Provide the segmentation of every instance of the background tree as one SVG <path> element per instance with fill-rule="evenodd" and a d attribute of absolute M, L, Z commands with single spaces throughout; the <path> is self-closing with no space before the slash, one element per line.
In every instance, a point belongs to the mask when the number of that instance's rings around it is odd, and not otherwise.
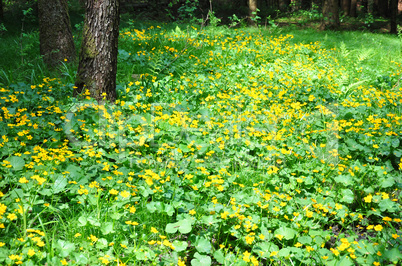
<path fill-rule="evenodd" d="M 249 0 L 249 25 L 254 27 L 256 26 L 255 19 L 257 11 L 257 0 Z"/>
<path fill-rule="evenodd" d="M 390 32 L 394 34 L 397 34 L 397 24 L 398 6 L 398 0 L 390 0 L 389 9 L 390 9 L 391 17 L 390 21 L 391 23 L 391 27 Z"/>
<path fill-rule="evenodd" d="M 65 59 L 71 61 L 75 60 L 76 54 L 71 28 L 70 20 L 68 10 L 67 0 L 55 0 L 51 1 L 45 0 L 38 0 L 39 35 L 40 43 L 40 52 L 46 64 L 53 67 L 61 63 Z"/>
<path fill-rule="evenodd" d="M 343 12 L 345 16 L 349 16 L 350 9 L 351 3 L 351 1 L 349 0 L 341 0 L 341 9 Z"/>
<path fill-rule="evenodd" d="M 0 21 L 1 23 L 4 19 L 3 3 L 3 0 L 0 0 Z"/>
<path fill-rule="evenodd" d="M 357 17 L 357 0 L 351 0 L 350 6 L 350 10 L 349 15 L 352 17 Z"/>
<path fill-rule="evenodd" d="M 325 0 L 323 4 L 322 13 L 323 11 L 323 18 L 321 22 L 320 29 L 323 30 L 330 29 L 334 29 L 338 28 L 340 24 L 339 17 L 339 0 Z"/>
<path fill-rule="evenodd" d="M 89 90 L 91 97 L 95 98 L 100 103 L 103 99 L 103 93 L 106 93 L 106 99 L 114 102 L 116 98 L 116 83 L 117 61 L 118 46 L 119 26 L 119 0 L 87 0 L 85 7 L 85 18 L 83 30 L 83 38 L 81 46 L 78 70 L 77 74 L 75 95 L 81 93 L 85 88 Z"/>
<path fill-rule="evenodd" d="M 374 3 L 375 7 L 377 10 L 379 15 L 383 17 L 387 17 L 388 15 L 388 0 L 375 0 Z"/>

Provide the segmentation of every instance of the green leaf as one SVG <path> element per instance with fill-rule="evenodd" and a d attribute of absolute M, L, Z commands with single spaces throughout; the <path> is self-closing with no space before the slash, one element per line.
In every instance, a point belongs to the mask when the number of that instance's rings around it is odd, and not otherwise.
<path fill-rule="evenodd" d="M 17 170 L 21 170 L 23 169 L 25 165 L 25 161 L 21 157 L 15 156 L 13 156 L 7 159 L 7 161 L 9 161 L 12 166 L 14 170 L 19 171 Z"/>
<path fill-rule="evenodd" d="M 188 243 L 186 241 L 182 241 L 174 240 L 173 243 L 172 243 L 175 248 L 176 253 L 177 252 L 180 252 L 186 250 L 188 246 Z"/>
<path fill-rule="evenodd" d="M 221 264 L 224 264 L 225 260 L 225 257 L 223 252 L 220 248 L 219 250 L 216 250 L 213 255 L 217 262 Z"/>
<path fill-rule="evenodd" d="M 202 237 L 200 238 L 198 238 L 195 244 L 195 248 L 196 248 L 198 252 L 203 253 L 210 253 L 212 249 L 212 247 L 210 243 L 206 238 Z"/>
<path fill-rule="evenodd" d="M 398 138 L 394 138 L 391 142 L 392 147 L 396 148 L 399 147 L 400 144 L 400 140 Z"/>
<path fill-rule="evenodd" d="M 99 227 L 100 225 L 99 219 L 93 216 L 89 216 L 87 219 L 87 220 L 90 224 L 94 226 Z"/>
<path fill-rule="evenodd" d="M 348 189 L 342 189 L 341 192 L 341 197 L 340 201 L 345 202 L 350 204 L 351 203 L 354 201 L 354 194 L 352 190 Z"/>
<path fill-rule="evenodd" d="M 116 212 L 112 214 L 111 215 L 110 217 L 115 220 L 119 220 L 123 214 L 121 214 Z"/>
<path fill-rule="evenodd" d="M 344 175 L 340 175 L 336 177 L 335 180 L 337 183 L 341 183 L 345 185 L 346 186 L 351 185 L 353 182 L 353 180 L 351 176 Z"/>
<path fill-rule="evenodd" d="M 81 227 L 86 225 L 88 220 L 87 221 L 87 217 L 85 216 L 80 216 L 78 219 L 79 224 L 77 225 L 81 226 Z"/>
<path fill-rule="evenodd" d="M 101 228 L 100 228 L 103 234 L 106 235 L 110 233 L 114 233 L 115 231 L 113 229 L 113 223 L 111 222 L 107 222 L 103 224 L 102 224 Z"/>
<path fill-rule="evenodd" d="M 383 188 L 387 188 L 393 186 L 395 182 L 394 178 L 393 177 L 390 177 L 380 180 L 380 182 L 379 182 L 381 187 Z"/>
<path fill-rule="evenodd" d="M 387 210 L 391 212 L 393 212 L 397 210 L 395 202 L 393 202 L 389 199 L 384 199 L 380 201 L 379 206 L 381 211 L 383 212 Z"/>
<path fill-rule="evenodd" d="M 170 223 L 166 225 L 165 231 L 168 233 L 175 233 L 178 231 L 183 234 L 187 234 L 187 233 L 191 232 L 192 229 L 191 224 L 192 226 L 192 221 L 189 219 L 183 219 L 185 220 L 181 220 L 175 223 Z"/>
<path fill-rule="evenodd" d="M 312 240 L 312 238 L 308 236 L 300 236 L 302 237 L 298 237 L 298 241 L 302 244 L 307 245 L 307 244 L 311 244 Z"/>
<path fill-rule="evenodd" d="M 62 257 L 66 257 L 75 249 L 75 245 L 73 243 L 66 241 L 61 240 L 59 239 L 54 246 L 59 252 L 59 255 Z"/>
<path fill-rule="evenodd" d="M 175 210 L 173 206 L 168 204 L 165 205 L 165 210 L 164 210 L 167 214 L 168 216 L 172 216 L 175 212 Z"/>
<path fill-rule="evenodd" d="M 194 266 L 210 266 L 212 261 L 210 260 L 212 259 L 208 256 L 199 254 L 197 251 L 194 255 L 194 259 L 191 260 L 191 265 Z"/>
<path fill-rule="evenodd" d="M 61 175 L 59 175 L 55 181 L 52 188 L 53 189 L 53 193 L 56 194 L 64 190 L 67 185 L 67 179 Z"/>
<path fill-rule="evenodd" d="M 284 236 L 285 239 L 288 240 L 293 239 L 297 232 L 293 229 L 285 227 L 281 227 L 276 230 L 275 231 L 274 235 L 278 234 Z"/>
<path fill-rule="evenodd" d="M 289 256 L 290 252 L 291 251 L 287 248 L 283 248 L 279 250 L 278 255 L 281 257 L 285 257 Z"/>
<path fill-rule="evenodd" d="M 189 152 L 192 150 L 186 146 L 188 145 L 180 144 L 179 147 L 183 152 Z"/>
<path fill-rule="evenodd" d="M 102 238 L 100 238 L 96 243 L 96 247 L 100 249 L 106 248 L 108 247 L 108 243 L 106 239 Z"/>
<path fill-rule="evenodd" d="M 75 260 L 78 265 L 87 265 L 88 263 L 88 259 L 84 254 L 80 253 L 76 253 L 74 254 L 75 256 Z"/>
<path fill-rule="evenodd" d="M 279 250 L 278 246 L 270 242 L 263 242 L 256 244 L 253 249 L 259 256 L 265 258 L 269 258 L 269 256 L 272 251 L 277 251 Z"/>
<path fill-rule="evenodd" d="M 384 254 L 384 258 L 386 258 L 388 259 L 395 264 L 398 264 L 398 262 L 401 258 L 402 260 L 402 254 L 398 248 L 393 248 L 393 249 L 385 251 Z"/>

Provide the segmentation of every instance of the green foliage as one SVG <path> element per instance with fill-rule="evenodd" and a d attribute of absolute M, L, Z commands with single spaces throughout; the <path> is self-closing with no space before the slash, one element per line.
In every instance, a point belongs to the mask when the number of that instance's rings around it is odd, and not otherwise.
<path fill-rule="evenodd" d="M 401 76 L 400 40 L 396 37 L 364 33 L 300 31 L 283 30 L 274 34 L 266 29 L 228 29 L 221 27 L 207 27 L 201 30 L 187 25 L 160 25 L 133 22 L 123 30 L 119 41 L 118 98 L 115 104 L 98 105 L 85 91 L 78 99 L 72 97 L 75 65 L 65 63 L 57 78 L 43 78 L 38 74 L 31 82 L 23 77 L 0 86 L 0 235 L 0 264 L 55 265 L 172 265 L 263 265 L 364 265 L 401 263 L 401 169 L 402 165 L 401 116 L 402 91 L 398 82 Z"/>

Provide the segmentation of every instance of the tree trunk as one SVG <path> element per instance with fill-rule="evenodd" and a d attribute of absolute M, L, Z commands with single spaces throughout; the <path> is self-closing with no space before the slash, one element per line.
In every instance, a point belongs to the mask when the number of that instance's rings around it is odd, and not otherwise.
<path fill-rule="evenodd" d="M 391 12 L 391 18 L 390 23 L 391 21 L 391 26 L 390 33 L 395 34 L 397 34 L 397 24 L 398 6 L 398 0 L 390 0 L 390 3 L 389 8 Z"/>
<path fill-rule="evenodd" d="M 3 22 L 4 20 L 3 4 L 3 0 L 0 0 L 0 22 Z"/>
<path fill-rule="evenodd" d="M 86 11 L 83 32 L 83 39 L 81 47 L 79 64 L 76 83 L 75 96 L 88 88 L 91 97 L 96 99 L 99 103 L 103 102 L 104 95 L 108 101 L 114 102 L 116 99 L 116 83 L 117 61 L 118 46 L 119 26 L 119 0 L 86 0 Z"/>
<path fill-rule="evenodd" d="M 350 10 L 349 15 L 352 17 L 357 17 L 357 0 L 351 0 Z"/>
<path fill-rule="evenodd" d="M 341 0 L 341 8 L 345 16 L 349 16 L 351 1 L 349 0 Z"/>
<path fill-rule="evenodd" d="M 323 30 L 330 29 L 334 29 L 338 28 L 340 24 L 339 17 L 339 10 L 338 6 L 339 4 L 339 0 L 325 0 L 323 6 L 323 18 L 321 22 L 320 29 Z"/>
<path fill-rule="evenodd" d="M 282 12 L 284 12 L 288 10 L 290 4 L 290 0 L 279 0 L 279 10 Z"/>
<path fill-rule="evenodd" d="M 257 11 L 257 0 L 249 0 L 249 25 L 255 27 L 257 26 L 255 20 L 256 15 Z"/>
<path fill-rule="evenodd" d="M 69 61 L 74 61 L 76 56 L 68 11 L 67 0 L 55 0 L 51 1 L 45 0 L 38 0 L 39 35 L 40 43 L 40 53 L 43 57 L 45 63 L 51 67 L 55 67 L 66 59 Z"/>
<path fill-rule="evenodd" d="M 375 0 L 374 5 L 377 10 L 379 16 L 383 17 L 387 17 L 389 16 L 388 11 L 388 1 L 384 0 Z"/>

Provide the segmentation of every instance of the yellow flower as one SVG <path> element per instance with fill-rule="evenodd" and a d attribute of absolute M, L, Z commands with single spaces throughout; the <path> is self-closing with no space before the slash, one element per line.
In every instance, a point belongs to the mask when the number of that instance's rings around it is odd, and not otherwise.
<path fill-rule="evenodd" d="M 183 262 L 180 257 L 179 257 L 177 265 L 180 266 L 185 266 L 186 265 L 184 260 Z"/>
<path fill-rule="evenodd" d="M 277 234 L 274 236 L 280 240 L 282 240 L 284 236 L 279 234 Z"/>
<path fill-rule="evenodd" d="M 128 198 L 130 195 L 131 194 L 127 191 L 123 191 L 119 194 L 124 198 Z"/>
<path fill-rule="evenodd" d="M 223 219 L 227 219 L 227 214 L 228 216 L 229 212 L 225 211 L 222 213 L 221 214 L 221 218 Z"/>
<path fill-rule="evenodd" d="M 197 212 L 193 209 L 189 211 L 190 216 L 191 215 L 195 215 L 196 213 Z"/>
<path fill-rule="evenodd" d="M 79 233 L 77 233 L 73 236 L 76 238 L 82 235 Z"/>
<path fill-rule="evenodd" d="M 275 256 L 278 254 L 278 251 L 273 251 L 270 253 L 270 257 Z"/>
<path fill-rule="evenodd" d="M 338 250 L 331 248 L 330 250 L 332 251 L 335 256 L 339 256 L 339 254 L 340 254 Z"/>
<path fill-rule="evenodd" d="M 397 234 L 392 234 L 392 236 L 395 240 L 396 239 L 400 236 Z"/>
<path fill-rule="evenodd" d="M 382 225 L 376 225 L 374 228 L 375 231 L 381 231 L 383 229 Z"/>
<path fill-rule="evenodd" d="M 393 219 L 389 217 L 385 217 L 384 216 L 383 221 L 391 222 L 392 220 Z"/>
<path fill-rule="evenodd" d="M 29 249 L 27 253 L 30 257 L 31 256 L 35 255 L 35 251 L 33 249 Z"/>
<path fill-rule="evenodd" d="M 136 208 L 133 206 L 131 206 L 129 212 L 130 210 L 130 213 L 134 214 L 136 212 Z"/>
<path fill-rule="evenodd" d="M 372 199 L 372 195 L 370 193 L 368 196 L 364 197 L 364 201 L 367 203 L 371 203 Z"/>
<path fill-rule="evenodd" d="M 17 217 L 14 213 L 10 213 L 7 217 L 8 219 L 12 221 L 13 220 L 17 219 Z"/>
<path fill-rule="evenodd" d="M 97 237 L 91 234 L 89 238 L 88 236 L 88 240 L 92 240 L 90 241 L 95 242 L 99 239 Z"/>
<path fill-rule="evenodd" d="M 294 246 L 298 248 L 302 246 L 302 244 L 298 242 L 298 244 L 297 242 Z"/>
<path fill-rule="evenodd" d="M 248 262 L 250 262 L 250 255 L 252 254 L 247 251 L 246 250 L 243 254 L 243 261 Z"/>
<path fill-rule="evenodd" d="M 24 177 L 23 177 L 19 179 L 19 183 L 24 184 L 28 183 L 29 181 Z"/>
<path fill-rule="evenodd" d="M 62 264 L 63 265 L 68 265 L 68 261 L 67 263 L 66 259 L 64 259 L 60 261 Z"/>
<path fill-rule="evenodd" d="M 378 262 L 373 262 L 373 265 L 378 266 L 381 264 Z"/>
<path fill-rule="evenodd" d="M 382 256 L 382 254 L 379 250 L 376 254 L 379 256 Z"/>
<path fill-rule="evenodd" d="M 156 228 L 152 227 L 151 228 L 151 232 L 155 234 L 157 234 L 159 232 Z"/>
<path fill-rule="evenodd" d="M 309 252 L 313 251 L 315 249 L 310 246 L 306 246 L 306 250 Z"/>
<path fill-rule="evenodd" d="M 117 190 L 113 189 L 112 189 L 108 192 L 113 195 L 117 195 L 119 192 Z"/>

